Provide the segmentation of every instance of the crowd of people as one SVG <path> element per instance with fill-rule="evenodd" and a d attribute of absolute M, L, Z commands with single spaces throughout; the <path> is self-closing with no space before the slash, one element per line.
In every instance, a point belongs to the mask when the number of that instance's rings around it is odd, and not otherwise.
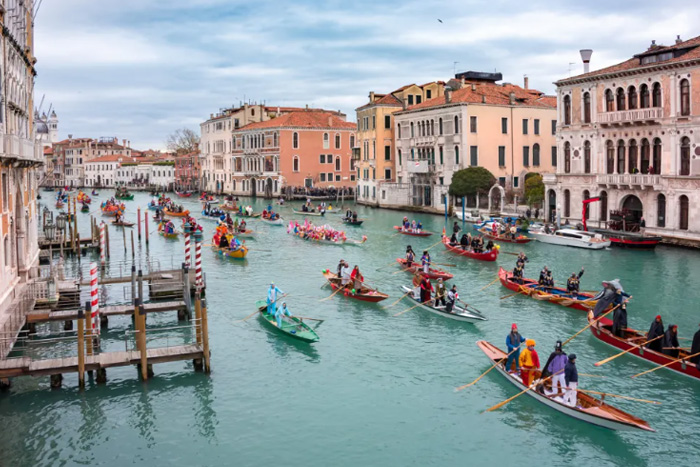
<path fill-rule="evenodd" d="M 331 187 L 327 188 L 317 187 L 308 187 L 301 186 L 297 187 L 289 187 L 288 189 L 293 196 L 305 195 L 304 196 L 320 197 L 333 198 L 342 195 L 346 197 L 352 197 L 354 192 L 352 187 L 338 188 Z"/>
<path fill-rule="evenodd" d="M 347 239 L 345 232 L 337 230 L 328 225 L 319 226 L 315 226 L 306 219 L 303 225 L 295 221 L 290 221 L 287 231 L 287 233 L 295 235 L 306 240 L 319 241 L 328 241 L 338 243 L 344 243 Z"/>
<path fill-rule="evenodd" d="M 414 233 L 422 233 L 422 225 L 421 221 L 416 221 L 415 219 L 409 222 L 408 217 L 404 217 L 401 224 L 401 231 L 405 232 Z"/>
<path fill-rule="evenodd" d="M 274 220 L 276 220 L 280 218 L 280 214 L 274 211 L 271 204 L 268 204 L 267 208 L 262 211 L 262 213 L 261 217 L 265 219 Z"/>

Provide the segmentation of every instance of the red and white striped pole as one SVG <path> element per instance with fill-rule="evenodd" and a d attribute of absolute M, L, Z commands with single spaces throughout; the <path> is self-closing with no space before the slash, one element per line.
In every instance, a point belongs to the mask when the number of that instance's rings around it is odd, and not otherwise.
<path fill-rule="evenodd" d="M 93 262 L 90 265 L 90 282 L 91 290 L 90 288 L 91 300 L 91 319 L 93 334 L 94 336 L 99 330 L 98 320 L 99 316 L 99 305 L 98 284 L 97 263 Z"/>
<path fill-rule="evenodd" d="M 191 227 L 190 223 L 186 221 L 184 225 L 185 245 L 185 263 L 186 267 L 191 268 L 190 239 Z"/>
<path fill-rule="evenodd" d="M 195 247 L 196 250 L 195 255 L 195 270 L 196 268 L 195 277 L 195 285 L 197 290 L 200 291 L 204 286 L 202 279 L 201 262 L 201 247 L 203 234 L 199 231 L 195 231 L 193 237 L 194 235 Z"/>
<path fill-rule="evenodd" d="M 103 220 L 100 225 L 100 263 L 102 268 L 104 269 L 105 265 L 105 257 L 106 253 L 105 248 L 105 225 Z"/>

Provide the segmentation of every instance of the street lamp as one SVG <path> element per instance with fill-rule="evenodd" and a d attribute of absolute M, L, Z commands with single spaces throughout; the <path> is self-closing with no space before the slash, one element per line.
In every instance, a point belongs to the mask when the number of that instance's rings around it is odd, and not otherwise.
<path fill-rule="evenodd" d="M 50 240 L 54 239 L 56 229 L 56 225 L 51 221 L 50 221 L 44 225 L 44 233 L 46 238 Z"/>
<path fill-rule="evenodd" d="M 56 221 L 56 225 L 59 231 L 61 231 L 61 232 L 65 229 L 66 225 L 66 216 L 63 212 L 57 216 Z"/>

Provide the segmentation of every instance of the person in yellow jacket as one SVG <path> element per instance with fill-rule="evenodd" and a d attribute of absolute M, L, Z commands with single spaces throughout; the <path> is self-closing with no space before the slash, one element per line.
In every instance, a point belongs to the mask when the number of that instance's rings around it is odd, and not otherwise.
<path fill-rule="evenodd" d="M 535 339 L 526 339 L 526 349 L 520 353 L 519 361 L 521 370 L 521 377 L 524 385 L 529 387 L 533 379 L 534 373 L 536 370 L 540 368 L 540 364 L 538 355 L 535 349 Z"/>

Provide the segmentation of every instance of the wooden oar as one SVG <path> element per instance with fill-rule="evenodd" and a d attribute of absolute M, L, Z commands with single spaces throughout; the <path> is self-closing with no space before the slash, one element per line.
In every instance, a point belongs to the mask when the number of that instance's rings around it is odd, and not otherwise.
<path fill-rule="evenodd" d="M 420 302 L 406 310 L 399 312 L 393 315 L 393 317 L 396 317 L 413 309 L 421 305 L 429 303 L 431 301 L 430 299 L 423 302 Z"/>
<path fill-rule="evenodd" d="M 448 267 L 456 267 L 456 264 L 444 263 L 431 262 L 431 265 L 436 265 Z"/>
<path fill-rule="evenodd" d="M 437 245 L 442 243 L 442 236 L 441 239 L 437 242 L 424 250 L 425 251 L 426 251 L 432 248 Z"/>
<path fill-rule="evenodd" d="M 500 278 L 498 277 L 495 279 L 487 285 L 481 288 L 480 291 L 482 291 L 489 287 L 498 281 L 499 281 Z"/>
<path fill-rule="evenodd" d="M 519 256 L 519 254 L 517 253 L 503 251 L 502 253 L 505 254 L 513 255 L 515 256 Z"/>
<path fill-rule="evenodd" d="M 586 393 L 601 395 L 609 397 L 618 398 L 624 399 L 637 402 L 648 403 L 652 404 L 661 405 L 661 402 L 642 399 L 633 398 L 628 396 L 619 395 L 591 390 L 577 389 L 579 391 Z"/>
<path fill-rule="evenodd" d="M 660 338 L 664 337 L 664 333 L 655 338 L 644 342 L 631 348 L 617 354 L 611 357 L 605 359 L 598 362 L 594 363 L 594 366 L 600 366 L 613 360 L 625 354 L 641 347 Z"/>
<path fill-rule="evenodd" d="M 469 308 L 467 307 L 471 308 L 478 313 L 483 315 L 484 313 L 479 310 L 475 307 L 459 299 L 456 300 L 458 301 L 464 305 L 465 309 Z"/>
<path fill-rule="evenodd" d="M 392 307 L 398 303 L 409 294 L 413 292 L 413 290 L 410 290 L 402 295 L 401 297 L 390 305 L 382 308 L 387 309 L 388 309 Z"/>
<path fill-rule="evenodd" d="M 325 301 L 331 298 L 337 294 L 339 292 L 343 290 L 346 290 L 346 286 L 341 286 L 343 285 L 339 286 L 337 290 L 336 290 L 329 296 L 323 299 L 319 300 L 319 302 Z"/>
<path fill-rule="evenodd" d="M 301 320 L 307 320 L 323 322 L 326 320 L 321 319 L 317 319 L 308 317 L 294 316 L 295 317 Z"/>
<path fill-rule="evenodd" d="M 581 373 L 579 373 L 579 375 L 594 378 L 604 378 L 607 376 L 600 375 L 596 375 Z"/>
<path fill-rule="evenodd" d="M 524 390 L 514 396 L 503 401 L 485 410 L 485 412 L 490 412 L 496 410 L 501 407 L 505 405 L 518 397 L 550 379 L 557 374 L 561 373 L 564 370 L 562 370 L 544 379 L 538 380 L 534 382 Z"/>
<path fill-rule="evenodd" d="M 659 369 L 664 368 L 673 364 L 674 363 L 684 360 L 687 360 L 693 357 L 700 355 L 700 352 L 694 354 L 679 358 L 661 366 L 642 372 L 632 376 L 632 378 L 635 378 L 655 371 Z"/>
<path fill-rule="evenodd" d="M 492 370 L 498 366 L 501 362 L 501 360 L 499 360 L 486 371 L 473 381 L 472 382 L 459 387 L 455 389 L 455 393 L 462 390 L 475 384 L 476 383 Z M 519 346 L 505 356 L 506 363 L 507 361 L 507 357 L 519 350 Z"/>
<path fill-rule="evenodd" d="M 246 321 L 256 314 L 262 312 L 266 307 L 266 306 L 259 309 L 250 315 L 245 318 L 240 320 L 234 321 L 234 323 Z M 279 300 L 288 295 L 289 294 L 285 293 L 272 302 L 270 303 L 275 303 Z"/>
<path fill-rule="evenodd" d="M 392 262 L 384 266 L 382 266 L 376 269 L 376 271 L 378 271 L 392 265 L 399 264 L 397 261 L 392 261 Z"/>
<path fill-rule="evenodd" d="M 632 297 L 631 295 L 629 298 L 620 304 L 617 305 L 610 310 L 602 314 L 597 318 L 595 318 L 592 322 L 588 324 L 583 328 L 564 342 L 562 345 L 565 345 L 587 329 L 593 324 L 598 322 L 601 319 L 612 312 L 619 307 L 623 303 L 627 303 Z"/>

